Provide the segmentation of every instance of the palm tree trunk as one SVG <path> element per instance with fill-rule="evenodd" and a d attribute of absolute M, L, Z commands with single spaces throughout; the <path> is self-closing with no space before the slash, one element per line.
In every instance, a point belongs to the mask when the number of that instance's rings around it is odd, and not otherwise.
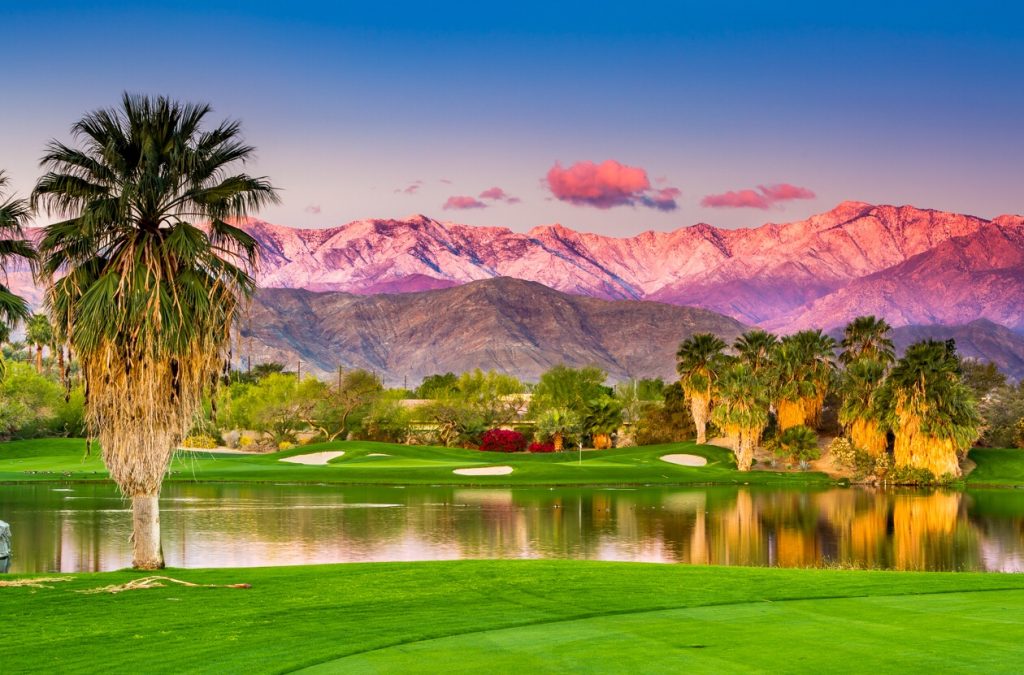
<path fill-rule="evenodd" d="M 133 560 L 132 564 L 135 569 L 148 570 L 163 569 L 164 563 L 160 533 L 159 494 L 153 495 L 138 495 L 132 497 L 133 525 L 132 541 L 133 545 Z"/>
<path fill-rule="evenodd" d="M 694 422 L 697 434 L 696 442 L 699 444 L 705 444 L 707 440 L 706 435 L 707 419 L 708 421 L 710 403 L 709 399 L 695 393 L 691 398 L 691 412 Z"/>
<path fill-rule="evenodd" d="M 36 347 L 36 367 L 37 373 L 42 373 L 43 357 L 43 346 L 39 343 Z"/>
<path fill-rule="evenodd" d="M 563 437 L 561 432 L 556 432 L 553 436 L 553 444 L 555 452 L 561 452 L 564 446 L 564 442 Z"/>

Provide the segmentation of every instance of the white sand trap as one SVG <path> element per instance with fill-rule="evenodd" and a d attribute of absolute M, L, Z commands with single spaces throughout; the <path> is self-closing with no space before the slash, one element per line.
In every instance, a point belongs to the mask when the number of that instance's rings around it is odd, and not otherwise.
<path fill-rule="evenodd" d="M 371 453 L 366 456 L 371 457 L 386 457 L 391 456 L 391 455 L 384 453 Z"/>
<path fill-rule="evenodd" d="M 346 453 L 343 451 L 327 451 L 293 456 L 280 459 L 279 461 L 297 464 L 312 465 L 326 465 L 331 460 L 342 456 Z"/>
<path fill-rule="evenodd" d="M 453 469 L 453 473 L 460 475 L 471 476 L 507 475 L 513 473 L 513 468 L 509 466 L 492 466 L 488 467 Z"/>
<path fill-rule="evenodd" d="M 688 454 L 670 454 L 659 457 L 661 460 L 673 464 L 692 467 L 696 467 L 705 466 L 707 463 L 707 459 L 700 456 Z"/>

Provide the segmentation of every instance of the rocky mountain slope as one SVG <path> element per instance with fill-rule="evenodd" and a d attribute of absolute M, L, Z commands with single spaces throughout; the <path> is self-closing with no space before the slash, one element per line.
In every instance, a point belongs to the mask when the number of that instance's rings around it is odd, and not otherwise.
<path fill-rule="evenodd" d="M 235 355 L 243 367 L 251 355 L 253 363 L 272 360 L 288 363 L 292 369 L 300 358 L 304 367 L 323 374 L 340 366 L 366 368 L 384 374 L 389 384 L 416 383 L 427 374 L 450 371 L 457 373 L 474 368 L 497 369 L 532 381 L 552 365 L 563 363 L 574 366 L 596 365 L 609 372 L 611 381 L 637 377 L 675 377 L 675 353 L 680 341 L 696 332 L 714 332 L 731 341 L 745 328 L 739 321 L 705 310 L 651 302 L 611 301 L 560 293 L 540 284 L 506 277 L 469 283 L 455 288 L 405 294 L 362 296 L 337 292 L 316 292 L 294 289 L 266 289 L 259 291 Z"/>
<path fill-rule="evenodd" d="M 323 230 L 296 230 L 251 220 L 245 226 L 263 245 L 265 256 L 261 277 L 262 286 L 342 291 L 365 294 L 436 289 L 499 276 L 533 280 L 563 292 L 612 299 L 644 299 L 709 308 L 747 323 L 761 323 L 782 331 L 811 324 L 830 328 L 869 306 L 896 324 L 923 322 L 959 323 L 984 316 L 999 321 L 1016 316 L 1005 293 L 1014 283 L 1004 275 L 1024 253 L 1024 219 L 1007 216 L 991 221 L 969 216 L 921 209 L 845 202 L 828 212 L 797 222 L 726 231 L 702 224 L 669 232 L 647 232 L 625 239 L 576 232 L 559 225 L 538 227 L 523 235 L 504 228 L 444 224 L 421 215 L 404 220 L 368 220 Z M 974 311 L 945 301 L 953 285 L 962 297 L 985 297 L 985 304 Z M 912 269 L 922 284 L 901 292 Z M 915 302 L 925 308 L 910 311 Z"/>

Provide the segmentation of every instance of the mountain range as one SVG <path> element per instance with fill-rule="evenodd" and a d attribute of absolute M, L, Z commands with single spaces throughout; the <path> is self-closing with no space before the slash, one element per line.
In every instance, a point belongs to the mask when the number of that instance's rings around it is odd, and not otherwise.
<path fill-rule="evenodd" d="M 674 346 L 690 331 L 718 328 L 727 337 L 752 324 L 783 334 L 811 326 L 833 332 L 857 315 L 884 316 L 903 335 L 960 336 L 965 355 L 991 358 L 1019 379 L 1024 373 L 1024 217 L 1009 215 L 991 219 L 912 207 L 845 202 L 827 212 L 799 221 L 732 230 L 699 224 L 669 232 L 648 232 L 621 238 L 578 232 L 556 224 L 521 233 L 499 227 L 479 227 L 440 222 L 422 215 L 401 219 L 362 220 L 326 229 L 296 229 L 250 219 L 239 224 L 261 243 L 260 293 L 254 305 L 250 330 L 264 358 L 302 358 L 316 369 L 329 372 L 339 364 L 377 369 L 394 377 L 476 367 L 497 367 L 527 378 L 554 362 L 597 363 L 616 377 L 670 375 Z M 40 298 L 26 269 L 9 269 L 12 286 L 37 302 Z M 537 283 L 514 285 L 513 278 Z"/>
<path fill-rule="evenodd" d="M 830 329 L 866 312 L 886 317 L 893 324 L 962 324 L 982 317 L 1018 330 L 1024 325 L 1024 247 L 1024 217 L 1002 216 L 993 220 L 931 210 L 845 202 L 830 211 L 802 221 L 731 230 L 700 224 L 667 232 L 648 231 L 632 237 L 620 238 L 577 232 L 559 225 L 539 227 L 522 234 L 503 228 L 446 224 L 420 215 L 401 220 L 367 220 L 319 230 L 285 228 L 250 219 L 244 228 L 261 242 L 264 255 L 260 286 L 373 294 L 432 290 L 500 276 L 535 281 L 562 292 L 608 299 L 648 300 L 707 308 L 745 322 L 785 332 L 812 326 Z"/>

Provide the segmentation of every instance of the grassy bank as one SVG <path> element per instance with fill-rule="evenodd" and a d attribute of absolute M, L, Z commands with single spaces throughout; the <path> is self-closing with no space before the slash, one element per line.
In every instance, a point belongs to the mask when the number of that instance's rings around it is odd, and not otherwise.
<path fill-rule="evenodd" d="M 565 561 L 465 561 L 214 570 L 169 570 L 167 575 L 197 583 L 251 583 L 249 590 L 180 587 L 97 594 L 75 593 L 141 576 L 133 573 L 80 574 L 46 589 L 0 588 L 0 612 L 7 617 L 0 653 L 4 672 L 42 671 L 181 672 L 282 672 L 307 667 L 325 672 L 570 671 L 664 672 L 686 670 L 730 672 L 753 670 L 963 670 L 1007 671 L 1019 668 L 1020 642 L 1024 634 L 1024 576 L 989 574 L 904 573 L 704 567 Z"/>
<path fill-rule="evenodd" d="M 170 480 L 306 482 L 361 485 L 514 485 L 529 486 L 566 485 L 676 485 L 700 483 L 739 484 L 791 483 L 801 484 L 830 482 L 823 473 L 738 472 L 733 467 L 731 452 L 715 446 L 685 443 L 584 452 L 581 459 L 575 451 L 556 454 L 500 454 L 472 450 L 353 441 L 316 444 L 268 455 L 233 455 L 198 451 L 181 453 L 172 463 Z M 108 476 L 98 455 L 83 460 L 85 445 L 81 439 L 43 439 L 0 444 L 0 483 L 42 480 L 104 481 Z M 321 467 L 281 462 L 282 458 L 308 453 L 343 450 L 346 454 Z M 709 463 L 702 467 L 686 467 L 664 462 L 659 457 L 675 452 L 704 456 Z M 501 476 L 458 476 L 453 469 L 511 465 L 513 474 Z"/>
<path fill-rule="evenodd" d="M 966 479 L 969 485 L 978 487 L 987 486 L 1013 486 L 1024 485 L 1024 449 L 998 449 L 976 448 L 971 451 L 969 457 L 977 466 Z"/>

